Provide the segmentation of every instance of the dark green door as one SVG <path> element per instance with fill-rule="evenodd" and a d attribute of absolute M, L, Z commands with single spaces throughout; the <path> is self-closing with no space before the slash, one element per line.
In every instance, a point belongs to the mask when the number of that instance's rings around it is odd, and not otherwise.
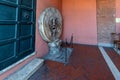
<path fill-rule="evenodd" d="M 5 68 L 19 60 L 30 54 L 34 52 L 35 48 L 35 13 L 36 0 L 0 0 L 0 70 L 4 69 Z"/>

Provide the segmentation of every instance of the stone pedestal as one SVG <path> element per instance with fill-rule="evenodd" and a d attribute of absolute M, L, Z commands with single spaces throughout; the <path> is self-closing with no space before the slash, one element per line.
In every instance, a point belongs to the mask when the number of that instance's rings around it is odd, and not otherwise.
<path fill-rule="evenodd" d="M 51 51 L 47 53 L 47 55 L 43 57 L 45 60 L 50 60 L 62 63 L 67 64 L 65 63 L 69 63 L 68 62 L 73 50 L 72 48 L 61 47 L 58 51 L 58 48 L 57 50 L 53 50 L 51 53 Z"/>
<path fill-rule="evenodd" d="M 50 43 L 48 43 L 49 49 L 49 54 L 54 55 L 59 53 L 60 51 L 61 40 L 56 40 Z"/>

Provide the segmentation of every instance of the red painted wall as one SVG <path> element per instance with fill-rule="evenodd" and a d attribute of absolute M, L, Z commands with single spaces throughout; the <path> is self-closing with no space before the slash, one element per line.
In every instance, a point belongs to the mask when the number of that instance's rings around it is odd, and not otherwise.
<path fill-rule="evenodd" d="M 96 16 L 96 0 L 88 0 L 90 1 L 86 0 L 62 0 L 62 12 L 64 20 L 63 38 L 64 40 L 67 39 L 65 38 L 70 39 L 71 34 L 73 33 L 74 39 L 74 43 L 86 44 L 95 45 L 97 44 L 97 31 Z"/>
<path fill-rule="evenodd" d="M 116 0 L 116 18 L 120 18 L 120 0 Z M 116 32 L 119 33 L 120 33 L 120 22 L 118 23 L 116 23 Z"/>
<path fill-rule="evenodd" d="M 58 8 L 60 11 L 61 9 L 61 0 L 37 0 L 37 4 L 36 17 L 36 54 L 30 58 L 21 63 L 8 71 L 0 75 L 0 80 L 2 80 L 10 74 L 17 70 L 26 64 L 33 59 L 37 57 L 41 57 L 41 56 L 45 55 L 45 52 L 46 54 L 48 50 L 46 42 L 43 41 L 40 36 L 38 30 L 38 19 L 41 12 L 41 10 L 42 12 L 44 8 L 45 9 L 47 7 L 51 7 L 52 6 Z"/>

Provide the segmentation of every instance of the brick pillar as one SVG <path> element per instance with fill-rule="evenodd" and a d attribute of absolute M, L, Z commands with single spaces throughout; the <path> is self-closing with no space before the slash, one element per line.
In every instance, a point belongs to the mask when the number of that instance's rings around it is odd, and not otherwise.
<path fill-rule="evenodd" d="M 115 32 L 116 29 L 115 24 L 116 26 L 115 19 L 115 13 L 116 11 L 115 6 L 116 8 L 115 3 L 117 1 L 113 0 L 99 0 L 95 1 L 97 2 L 97 20 L 98 34 L 98 43 L 111 43 L 111 37 L 110 33 Z"/>

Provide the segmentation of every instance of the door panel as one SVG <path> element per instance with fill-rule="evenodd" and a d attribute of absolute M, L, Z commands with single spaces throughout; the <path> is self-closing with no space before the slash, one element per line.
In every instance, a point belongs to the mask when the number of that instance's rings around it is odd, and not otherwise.
<path fill-rule="evenodd" d="M 15 43 L 9 43 L 7 44 L 6 44 L 2 46 L 0 46 L 0 61 L 3 61 L 1 62 L 8 60 L 13 57 L 15 56 Z"/>
<path fill-rule="evenodd" d="M 32 48 L 31 43 L 31 38 L 30 38 L 20 41 L 20 53 L 25 52 L 23 51 L 28 51 Z"/>
<path fill-rule="evenodd" d="M 16 25 L 0 25 L 0 40 L 4 40 L 11 39 L 15 38 L 15 33 Z"/>
<path fill-rule="evenodd" d="M 32 9 L 32 6 L 33 0 L 21 0 L 21 4 L 27 7 L 31 7 Z"/>
<path fill-rule="evenodd" d="M 32 25 L 26 25 L 28 24 L 24 25 L 21 25 L 20 30 L 20 36 L 23 36 L 32 35 Z"/>
<path fill-rule="evenodd" d="M 1 0 L 4 1 L 12 2 L 16 3 L 17 0 Z"/>
<path fill-rule="evenodd" d="M 0 21 L 7 20 L 16 20 L 16 8 L 14 7 L 9 6 L 2 4 L 0 4 Z"/>

